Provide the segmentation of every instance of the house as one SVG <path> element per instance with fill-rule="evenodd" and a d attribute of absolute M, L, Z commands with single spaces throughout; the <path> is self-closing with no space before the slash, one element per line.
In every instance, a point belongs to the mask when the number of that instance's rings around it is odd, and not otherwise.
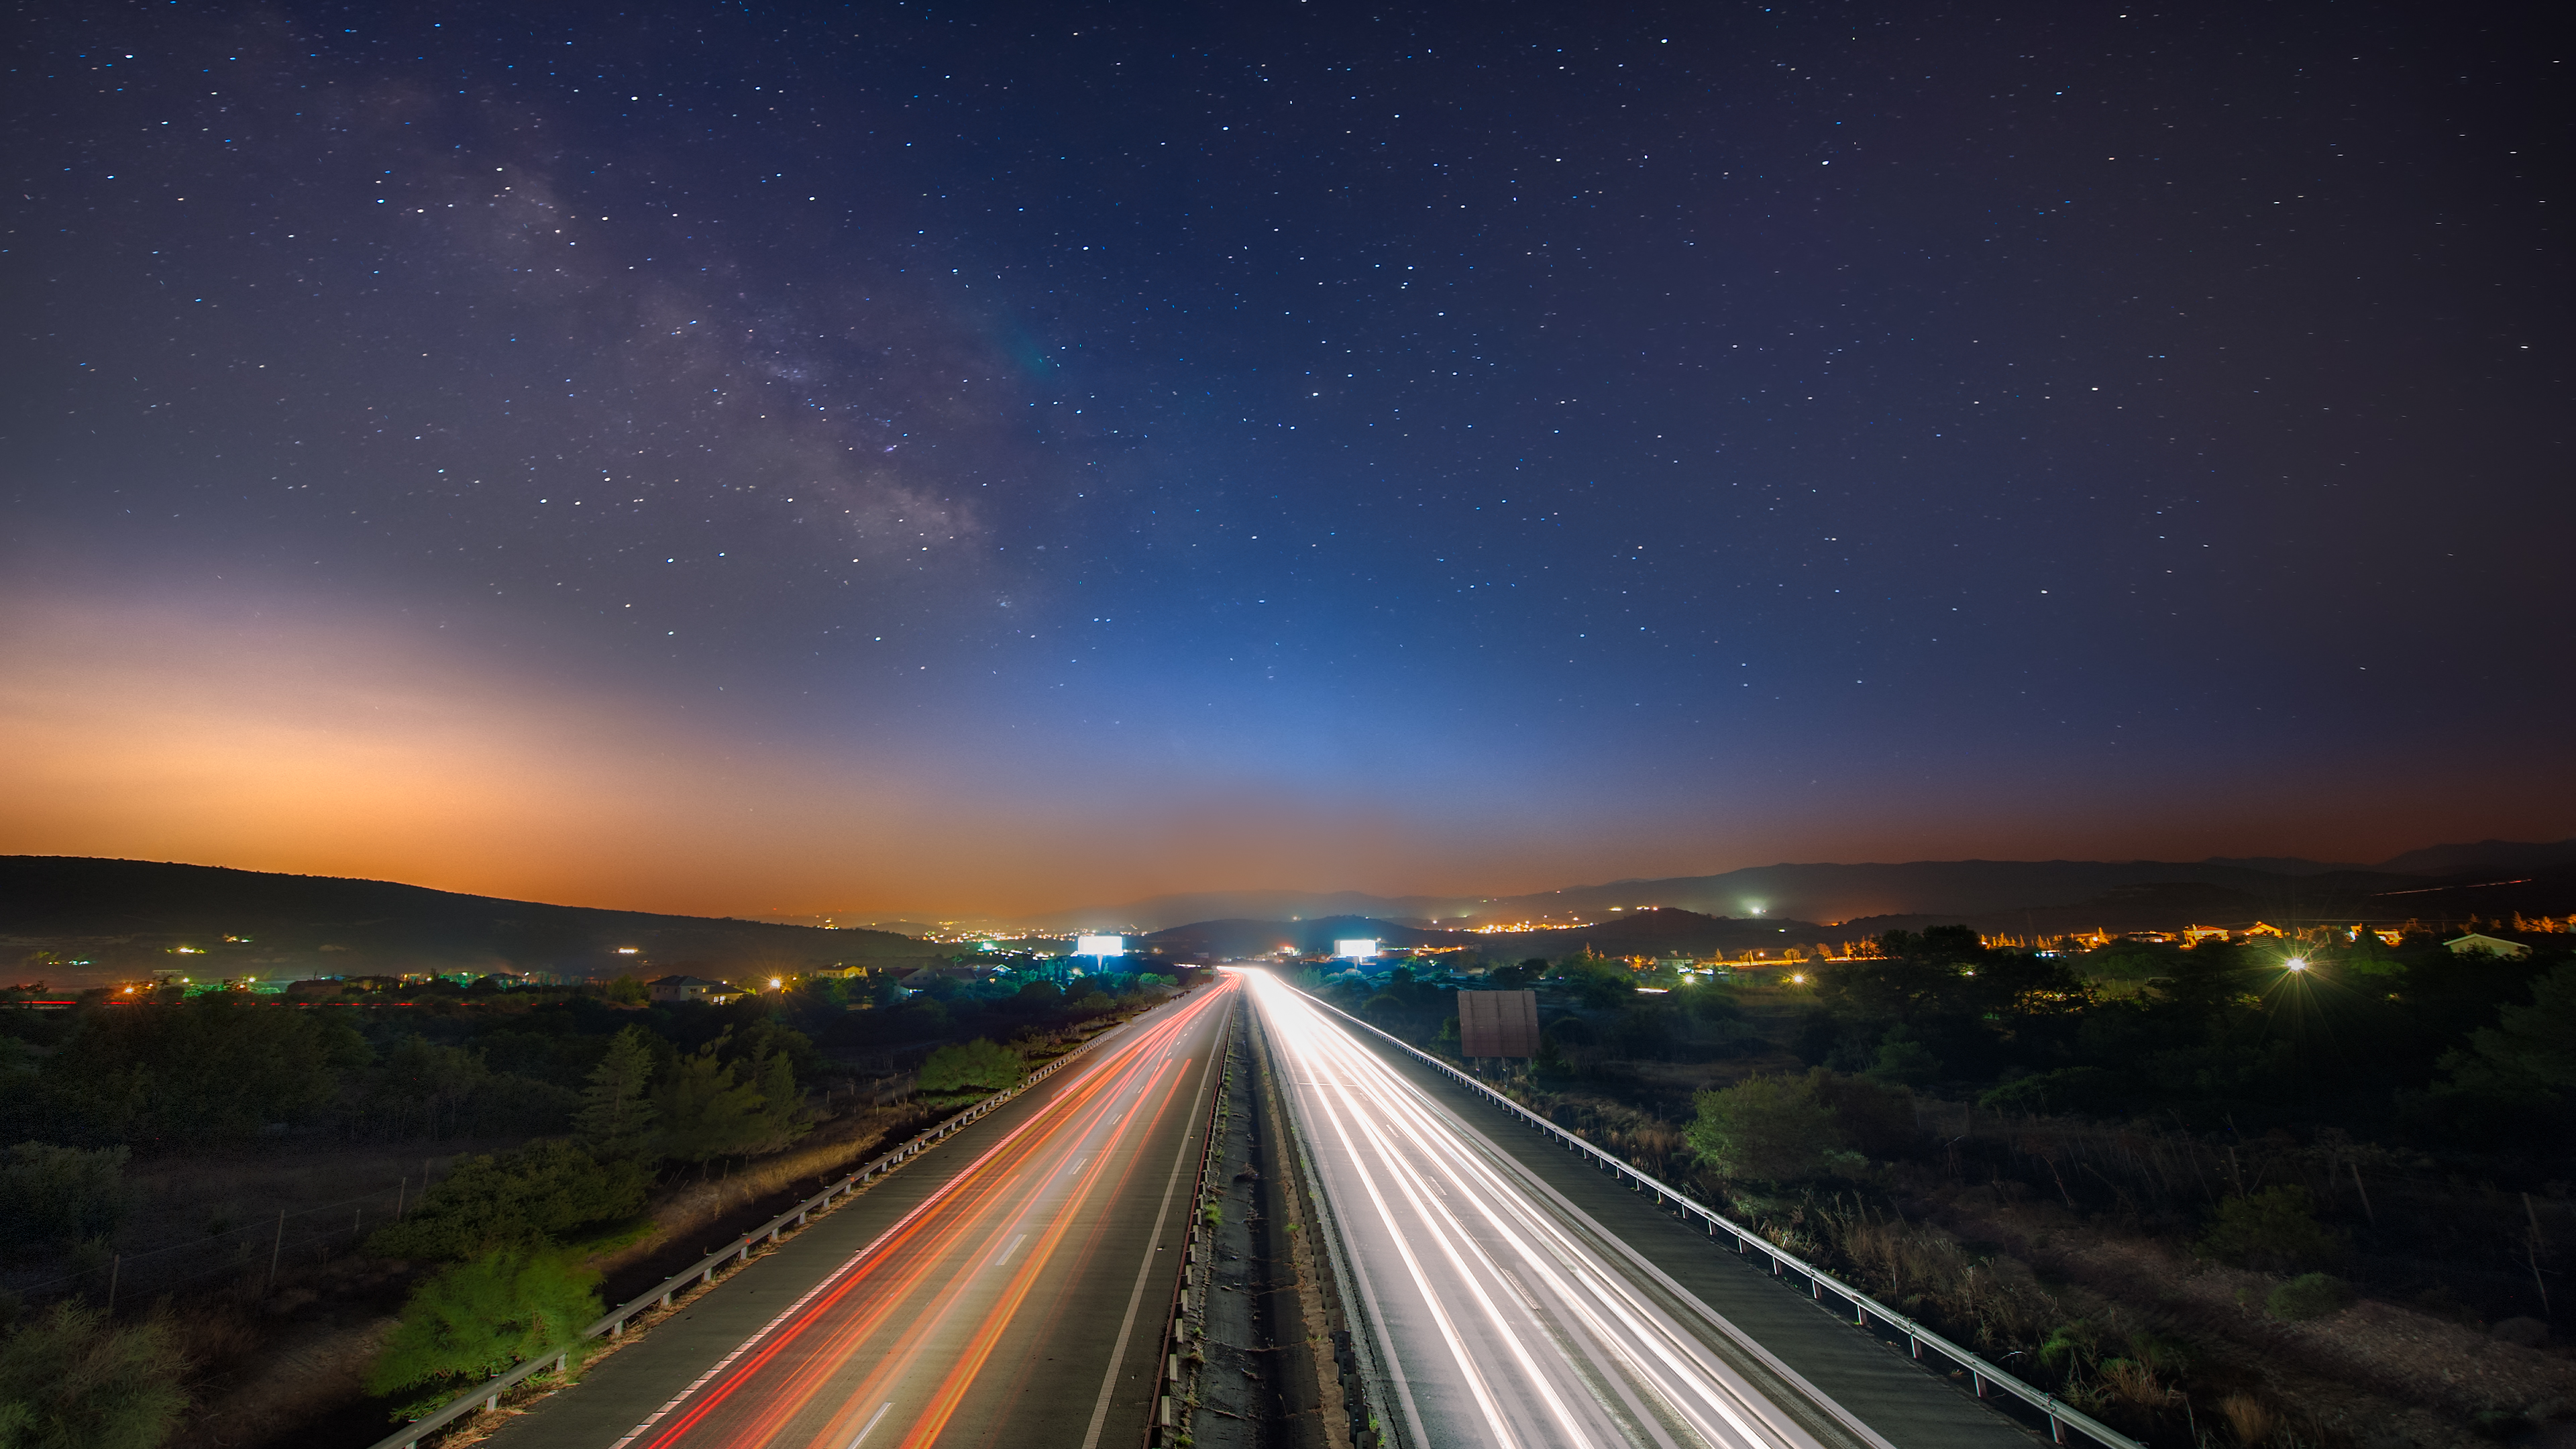
<path fill-rule="evenodd" d="M 938 964 L 919 968 L 896 977 L 894 985 L 907 993 L 921 990 L 935 979 L 946 979 L 970 985 L 994 974 L 991 968 L 964 964 Z"/>
<path fill-rule="evenodd" d="M 2444 943 L 2450 951 L 2459 955 L 2482 954 L 2510 959 L 2520 959 L 2529 956 L 2530 947 L 2522 943 L 2472 932 Z"/>
<path fill-rule="evenodd" d="M 725 982 L 681 975 L 670 975 L 647 982 L 652 998 L 657 1001 L 704 1001 L 720 1003 L 741 993 Z"/>

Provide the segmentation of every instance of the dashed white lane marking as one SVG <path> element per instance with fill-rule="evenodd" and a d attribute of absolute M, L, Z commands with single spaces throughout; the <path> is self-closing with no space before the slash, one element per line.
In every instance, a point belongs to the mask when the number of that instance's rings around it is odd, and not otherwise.
<path fill-rule="evenodd" d="M 862 1442 L 892 1408 L 892 1402 L 883 1404 L 858 1432 L 849 1443 L 848 1449 L 857 1449 Z"/>

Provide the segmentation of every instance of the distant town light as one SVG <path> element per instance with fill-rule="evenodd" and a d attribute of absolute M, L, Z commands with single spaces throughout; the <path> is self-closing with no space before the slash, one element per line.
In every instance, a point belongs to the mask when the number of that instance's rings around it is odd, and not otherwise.
<path fill-rule="evenodd" d="M 616 954 L 625 955 L 634 955 L 639 954 L 640 947 L 624 947 L 616 948 Z"/>

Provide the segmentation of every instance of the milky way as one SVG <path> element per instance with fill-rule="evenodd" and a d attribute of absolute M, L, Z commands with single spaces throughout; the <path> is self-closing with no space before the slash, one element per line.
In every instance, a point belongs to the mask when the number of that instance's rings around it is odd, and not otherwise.
<path fill-rule="evenodd" d="M 2364 860 L 2451 833 L 2566 833 L 2568 534 L 2564 80 L 2537 37 L 2387 6 L 2195 10 L 1356 7 L 346 8 L 62 5 L 34 10 L 10 85 L 4 735 L 21 775 L 0 850 L 180 857 L 694 910 L 1049 903 L 1095 892 L 1253 884 L 1500 890 L 1799 857 L 2293 852 Z"/>

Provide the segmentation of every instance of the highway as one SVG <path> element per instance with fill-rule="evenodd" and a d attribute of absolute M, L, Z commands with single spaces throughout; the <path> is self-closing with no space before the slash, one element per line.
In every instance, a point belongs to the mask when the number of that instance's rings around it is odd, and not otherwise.
<path fill-rule="evenodd" d="M 1887 1441 L 1827 1399 L 1468 1123 L 1395 1071 L 1336 1020 L 1263 971 L 1231 973 L 1246 984 L 1367 1312 L 1385 1383 L 1380 1414 L 1410 1448 L 1633 1445 L 1672 1449 L 1890 1449 Z"/>
<path fill-rule="evenodd" d="M 1094 1048 L 1092 1061 L 1064 1071 L 787 1240 L 493 1434 L 495 1444 L 575 1449 L 908 1449 L 937 1445 L 1135 1446 L 1144 1436 L 1159 1387 L 1159 1339 L 1180 1270 L 1180 1244 L 1225 1021 L 1242 994 L 1231 977 L 1140 1017 Z"/>

